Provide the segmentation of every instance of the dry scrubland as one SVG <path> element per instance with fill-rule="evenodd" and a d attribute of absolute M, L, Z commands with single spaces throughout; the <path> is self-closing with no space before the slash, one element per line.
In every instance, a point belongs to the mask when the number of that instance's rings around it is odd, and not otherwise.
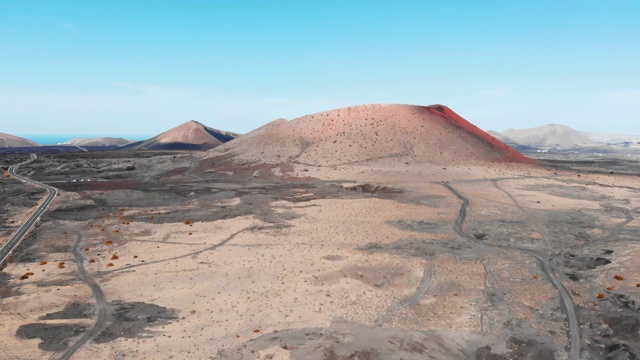
<path fill-rule="evenodd" d="M 4 359 L 64 357 L 75 351 L 72 358 L 201 359 L 451 359 L 566 359 L 575 347 L 569 340 L 577 336 L 582 356 L 597 359 L 640 352 L 640 287 L 638 220 L 640 177 L 611 174 L 606 159 L 592 166 L 598 171 L 573 171 L 568 164 L 530 164 L 473 133 L 473 128 L 454 125 L 432 109 L 392 107 L 380 112 L 387 121 L 368 123 L 369 113 L 359 108 L 314 116 L 326 117 L 317 130 L 305 129 L 300 141 L 275 146 L 276 152 L 249 151 L 251 141 L 267 141 L 273 127 L 287 127 L 298 132 L 309 120 L 274 123 L 207 153 L 134 153 L 64 154 L 44 157 L 20 170 L 61 189 L 58 199 L 0 276 L 0 335 Z M 402 134 L 414 134 L 391 114 L 424 113 L 417 121 L 429 129 L 412 141 Z M 450 158 L 431 162 L 428 144 L 455 147 L 460 136 L 471 148 L 441 149 Z M 65 179 L 90 175 L 103 181 L 68 183 Z M 377 131 L 389 141 L 368 140 Z M 344 155 L 339 160 L 331 151 Z"/>

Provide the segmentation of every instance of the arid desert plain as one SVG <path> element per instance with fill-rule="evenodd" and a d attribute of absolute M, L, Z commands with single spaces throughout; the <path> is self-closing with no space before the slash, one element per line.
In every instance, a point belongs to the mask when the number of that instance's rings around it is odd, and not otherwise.
<path fill-rule="evenodd" d="M 40 154 L 35 161 L 19 166 L 16 173 L 57 188 L 59 193 L 0 273 L 0 359 L 70 358 L 77 359 L 635 359 L 640 353 L 640 163 L 632 157 L 624 160 L 570 155 L 533 159 L 521 155 L 442 106 L 367 105 L 314 114 L 290 121 L 278 120 L 208 151 L 164 151 L 134 150 Z M 44 190 L 8 176 L 2 177 L 0 242 L 7 240 L 46 195 Z M 3 155 L 3 167 L 29 160 L 29 155 Z"/>

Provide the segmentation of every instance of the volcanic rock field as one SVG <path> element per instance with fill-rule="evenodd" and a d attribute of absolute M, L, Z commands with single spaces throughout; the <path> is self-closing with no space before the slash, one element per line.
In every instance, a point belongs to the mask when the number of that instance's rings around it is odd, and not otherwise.
<path fill-rule="evenodd" d="M 60 189 L 58 196 L 0 273 L 0 358 L 111 359 L 635 359 L 640 353 L 640 163 L 633 159 L 552 155 L 529 159 L 482 131 L 445 106 L 365 105 L 310 115 L 289 121 L 280 119 L 207 151 L 131 150 L 45 154 L 18 168 L 17 173 Z M 43 198 L 46 192 L 11 177 L 2 177 L 0 242 L 5 242 Z M 28 159 L 28 154 L 3 156 L 1 165 L 5 167 Z"/>

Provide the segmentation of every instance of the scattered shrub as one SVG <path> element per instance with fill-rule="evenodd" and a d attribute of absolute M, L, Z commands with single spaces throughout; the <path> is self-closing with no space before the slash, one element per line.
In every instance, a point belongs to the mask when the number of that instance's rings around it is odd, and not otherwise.
<path fill-rule="evenodd" d="M 87 247 L 83 249 L 85 250 L 83 251 L 87 251 L 91 250 Z"/>
<path fill-rule="evenodd" d="M 119 259 L 119 256 L 115 254 L 113 254 L 111 258 L 111 260 L 115 260 Z"/>
<path fill-rule="evenodd" d="M 192 224 L 190 220 L 185 220 L 184 223 L 186 225 L 191 225 Z"/>
<path fill-rule="evenodd" d="M 262 331 L 259 329 L 254 329 L 253 332 L 255 333 L 259 333 Z"/>
<path fill-rule="evenodd" d="M 25 280 L 29 278 L 29 276 L 25 275 L 21 275 L 19 279 L 21 280 Z"/>
<path fill-rule="evenodd" d="M 106 245 L 110 245 L 114 243 L 110 240 L 105 240 L 104 243 Z"/>
<path fill-rule="evenodd" d="M 611 287 L 607 287 L 606 291 L 607 289 L 607 291 L 611 291 L 615 289 L 617 287 L 613 286 L 609 286 Z"/>
<path fill-rule="evenodd" d="M 534 275 L 533 277 L 534 279 L 538 279 L 540 277 L 538 275 Z"/>
<path fill-rule="evenodd" d="M 58 264 L 58 268 L 61 269 L 65 268 L 65 262 L 59 262 Z"/>
<path fill-rule="evenodd" d="M 192 235 L 192 232 L 189 232 L 188 235 Z"/>
<path fill-rule="evenodd" d="M 134 255 L 133 258 L 138 258 L 138 256 L 136 255 Z"/>
<path fill-rule="evenodd" d="M 110 267 L 114 266 L 114 264 L 113 263 L 109 263 L 105 266 Z"/>
<path fill-rule="evenodd" d="M 90 258 L 89 263 L 94 263 L 97 261 L 95 259 L 91 259 Z"/>
<path fill-rule="evenodd" d="M 28 272 L 23 275 L 29 276 L 33 276 L 35 274 L 32 272 Z"/>
<path fill-rule="evenodd" d="M 47 261 L 40 261 L 40 265 L 46 265 L 47 263 Z"/>
<path fill-rule="evenodd" d="M 597 296 L 598 299 L 603 299 L 607 296 L 605 294 L 601 293 L 600 292 Z"/>
<path fill-rule="evenodd" d="M 614 277 L 614 279 L 619 280 L 617 281 L 621 281 L 624 280 L 624 276 L 617 274 L 615 274 Z"/>

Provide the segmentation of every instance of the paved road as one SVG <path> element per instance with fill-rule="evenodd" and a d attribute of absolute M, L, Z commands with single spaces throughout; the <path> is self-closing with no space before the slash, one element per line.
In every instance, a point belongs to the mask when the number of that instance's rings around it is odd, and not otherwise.
<path fill-rule="evenodd" d="M 36 155 L 32 153 L 31 159 L 19 164 L 11 166 L 8 170 L 9 174 L 21 180 L 47 190 L 48 194 L 45 199 L 23 224 L 0 250 L 0 264 L 3 264 L 21 242 L 26 235 L 32 228 L 46 210 L 57 194 L 57 189 L 51 186 L 43 184 L 20 175 L 16 174 L 16 169 L 20 166 L 31 162 L 37 159 Z"/>

